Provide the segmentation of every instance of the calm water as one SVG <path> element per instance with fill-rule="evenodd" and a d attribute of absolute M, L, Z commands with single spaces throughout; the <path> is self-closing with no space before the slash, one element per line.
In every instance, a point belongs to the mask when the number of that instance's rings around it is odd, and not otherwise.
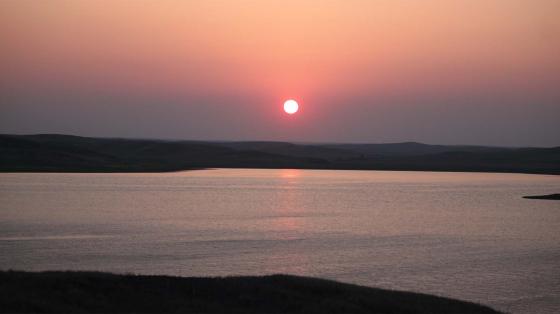
<path fill-rule="evenodd" d="M 560 309 L 560 202 L 522 199 L 523 195 L 560 192 L 560 177 L 539 175 L 462 173 L 294 170 L 228 170 L 224 169 L 157 174 L 0 174 L 0 269 L 45 270 L 94 270 L 190 276 L 287 273 L 328 278 L 365 285 L 430 293 L 479 302 L 514 313 L 557 313 Z"/>

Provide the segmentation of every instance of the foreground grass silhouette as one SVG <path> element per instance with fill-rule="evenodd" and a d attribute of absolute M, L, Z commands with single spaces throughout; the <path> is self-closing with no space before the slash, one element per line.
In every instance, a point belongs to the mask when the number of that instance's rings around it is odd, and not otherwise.
<path fill-rule="evenodd" d="M 0 312 L 11 313 L 35 312 L 46 313 L 237 313 L 438 313 L 499 313 L 491 308 L 467 302 L 417 293 L 394 291 L 372 288 L 319 279 L 285 275 L 277 275 L 256 277 L 193 278 L 158 276 L 117 275 L 108 273 L 88 272 L 45 272 L 37 273 L 14 271 L 1 271 L 0 276 Z"/>

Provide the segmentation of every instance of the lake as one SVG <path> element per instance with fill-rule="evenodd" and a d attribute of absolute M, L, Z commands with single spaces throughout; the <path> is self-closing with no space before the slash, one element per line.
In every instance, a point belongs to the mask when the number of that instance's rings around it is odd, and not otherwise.
<path fill-rule="evenodd" d="M 288 169 L 217 169 L 168 173 L 102 174 L 22 173 L 0 173 L 0 269 L 34 270 L 94 270 L 127 273 L 202 276 L 251 275 L 282 273 L 321 277 L 370 286 L 435 294 L 482 303 L 512 313 L 556 313 L 560 308 L 560 201 L 522 199 L 524 195 L 560 193 L 560 177 L 545 175 L 482 173 L 300 170 Z"/>

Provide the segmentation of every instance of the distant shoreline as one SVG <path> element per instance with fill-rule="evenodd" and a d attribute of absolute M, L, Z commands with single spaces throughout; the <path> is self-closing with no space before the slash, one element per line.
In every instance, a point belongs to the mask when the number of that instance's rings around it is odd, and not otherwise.
<path fill-rule="evenodd" d="M 168 172 L 220 168 L 244 169 L 248 168 L 271 169 L 363 170 L 394 171 L 474 172 L 491 173 L 519 173 L 560 175 L 560 147 L 544 148 L 516 148 L 450 145 L 431 145 L 413 142 L 380 144 L 296 144 L 284 142 L 216 142 L 145 140 L 96 138 L 51 134 L 40 135 L 0 135 L 0 172 L 54 172 L 77 173 L 141 173 Z"/>
<path fill-rule="evenodd" d="M 97 272 L 40 272 L 0 271 L 0 313 L 28 313 L 32 312 L 51 313 L 71 312 L 90 313 L 279 313 L 415 313 L 495 314 L 500 312 L 479 304 L 419 293 L 396 291 L 361 286 L 314 278 L 285 275 L 232 277 L 187 277 L 120 275 Z"/>
<path fill-rule="evenodd" d="M 558 194 L 539 195 L 529 196 L 524 196 L 523 198 L 527 199 L 531 199 L 550 200 L 560 200 L 560 193 L 556 193 Z"/>
<path fill-rule="evenodd" d="M 488 171 L 479 171 L 475 170 L 471 171 L 465 170 L 419 170 L 397 169 L 353 169 L 345 168 L 341 169 L 333 168 L 301 168 L 289 167 L 285 168 L 265 167 L 211 167 L 207 168 L 190 168 L 170 170 L 126 170 L 122 171 L 118 170 L 104 171 L 87 170 L 89 171 L 77 170 L 67 170 L 63 169 L 55 170 L 4 170 L 0 169 L 0 173 L 11 174 L 25 173 L 30 174 L 34 173 L 41 174 L 140 174 L 145 173 L 145 174 L 185 172 L 207 170 L 232 169 L 279 170 L 286 169 L 305 170 L 344 171 L 378 171 L 401 172 L 424 172 L 447 173 L 477 173 L 500 174 L 522 174 L 554 176 L 559 176 L 560 174 L 556 173 L 524 172 Z M 529 196 L 523 196 L 523 198 L 533 199 L 535 197 Z"/>

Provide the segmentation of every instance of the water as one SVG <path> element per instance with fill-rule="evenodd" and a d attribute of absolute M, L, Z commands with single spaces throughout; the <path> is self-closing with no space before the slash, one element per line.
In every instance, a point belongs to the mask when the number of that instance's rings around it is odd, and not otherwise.
<path fill-rule="evenodd" d="M 522 199 L 523 195 L 560 193 L 560 178 L 556 176 L 513 174 L 304 170 L 218 169 L 198 171 L 150 174 L 0 174 L 0 269 L 37 270 L 95 270 L 128 273 L 204 276 L 285 273 L 322 277 L 365 285 L 429 293 L 478 302 L 512 313 L 557 313 L 560 309 L 560 201 Z"/>

